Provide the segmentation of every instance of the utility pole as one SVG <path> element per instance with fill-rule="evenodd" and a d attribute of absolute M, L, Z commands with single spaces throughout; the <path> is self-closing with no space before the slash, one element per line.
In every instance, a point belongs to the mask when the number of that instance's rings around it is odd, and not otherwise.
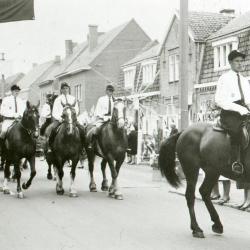
<path fill-rule="evenodd" d="M 189 47 L 188 26 L 188 0 L 180 0 L 180 25 L 179 32 L 180 60 L 180 68 L 179 95 L 180 119 L 180 123 L 179 127 L 181 131 L 188 127 L 189 120 L 188 107 L 188 61 Z"/>

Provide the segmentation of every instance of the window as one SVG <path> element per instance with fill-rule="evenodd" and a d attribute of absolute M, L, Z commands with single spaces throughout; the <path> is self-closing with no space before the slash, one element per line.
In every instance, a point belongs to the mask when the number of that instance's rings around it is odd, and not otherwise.
<path fill-rule="evenodd" d="M 179 79 L 179 55 L 177 54 L 173 54 L 175 55 L 170 55 L 169 58 L 169 82 L 171 82 L 178 81 Z"/>
<path fill-rule="evenodd" d="M 133 88 L 134 84 L 136 69 L 135 65 L 134 67 L 125 68 L 123 71 L 124 71 L 124 87 L 127 88 Z"/>
<path fill-rule="evenodd" d="M 214 69 L 217 70 L 223 70 L 229 68 L 230 66 L 227 58 L 229 53 L 233 50 L 237 50 L 238 48 L 238 38 L 236 37 L 230 37 L 232 38 L 227 38 L 219 41 L 213 42 L 212 45 L 214 48 Z"/>
<path fill-rule="evenodd" d="M 142 83 L 143 85 L 152 84 L 154 82 L 156 73 L 157 62 L 155 60 L 153 61 L 148 61 L 144 63 L 142 63 Z"/>
<path fill-rule="evenodd" d="M 78 85 L 76 85 L 75 88 L 75 96 L 77 101 L 82 101 L 82 89 L 80 84 Z"/>

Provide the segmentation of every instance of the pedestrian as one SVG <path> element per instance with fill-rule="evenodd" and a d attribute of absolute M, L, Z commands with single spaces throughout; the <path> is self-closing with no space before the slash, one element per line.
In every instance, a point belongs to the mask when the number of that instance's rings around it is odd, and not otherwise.
<path fill-rule="evenodd" d="M 171 129 L 170 136 L 172 136 L 178 133 L 178 129 L 176 127 L 175 123 L 173 123 L 170 125 Z"/>
<path fill-rule="evenodd" d="M 137 126 L 133 124 L 131 124 L 130 127 L 130 131 L 128 135 L 128 155 L 130 159 L 129 160 L 127 163 L 132 165 L 136 164 L 137 147 L 138 143 L 138 135 Z"/>

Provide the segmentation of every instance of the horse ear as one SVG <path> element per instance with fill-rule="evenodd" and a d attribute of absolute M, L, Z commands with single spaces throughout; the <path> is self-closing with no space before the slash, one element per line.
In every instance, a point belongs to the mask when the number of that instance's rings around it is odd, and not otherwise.
<path fill-rule="evenodd" d="M 27 101 L 26 104 L 27 109 L 30 109 L 31 105 L 29 101 Z"/>

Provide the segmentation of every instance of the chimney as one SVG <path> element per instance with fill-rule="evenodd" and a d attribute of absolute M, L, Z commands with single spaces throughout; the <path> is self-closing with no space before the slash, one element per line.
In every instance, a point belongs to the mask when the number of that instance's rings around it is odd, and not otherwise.
<path fill-rule="evenodd" d="M 98 26 L 96 25 L 90 25 L 88 26 L 89 28 L 88 40 L 89 46 L 89 50 L 92 51 L 96 48 L 98 41 Z"/>
<path fill-rule="evenodd" d="M 73 44 L 72 40 L 65 40 L 65 53 L 66 57 L 71 56 L 69 55 L 73 54 Z"/>
<path fill-rule="evenodd" d="M 235 17 L 235 10 L 233 9 L 222 9 L 220 12 L 220 13 L 228 16 Z"/>
<path fill-rule="evenodd" d="M 56 64 L 60 64 L 61 62 L 61 57 L 58 55 L 56 55 L 54 59 L 54 63 Z"/>
<path fill-rule="evenodd" d="M 36 63 L 32 63 L 32 68 L 34 68 L 39 64 Z"/>

